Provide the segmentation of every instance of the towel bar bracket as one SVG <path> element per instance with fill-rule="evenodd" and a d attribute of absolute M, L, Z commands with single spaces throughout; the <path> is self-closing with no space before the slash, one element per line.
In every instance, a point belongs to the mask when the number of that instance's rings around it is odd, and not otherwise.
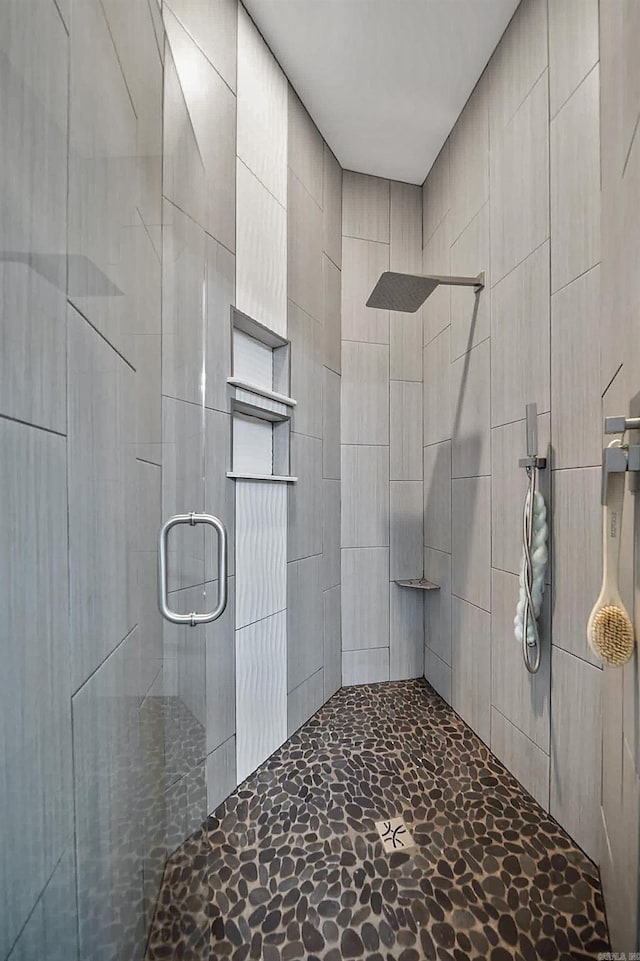
<path fill-rule="evenodd" d="M 541 470 L 545 469 L 547 466 L 547 460 L 545 457 L 530 456 L 519 459 L 519 468 L 529 468 Z"/>
<path fill-rule="evenodd" d="M 607 477 L 609 473 L 629 472 L 629 491 L 634 494 L 640 492 L 640 445 L 631 445 L 624 443 L 624 436 L 626 432 L 640 430 L 640 417 L 611 416 L 605 418 L 604 434 L 622 434 L 622 441 L 619 447 L 606 447 L 603 452 L 602 485 L 602 504 L 605 496 Z"/>

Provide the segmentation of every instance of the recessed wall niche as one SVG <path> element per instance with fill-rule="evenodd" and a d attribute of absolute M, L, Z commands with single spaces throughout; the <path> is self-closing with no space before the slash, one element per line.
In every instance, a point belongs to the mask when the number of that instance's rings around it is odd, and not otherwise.
<path fill-rule="evenodd" d="M 231 406 L 232 414 L 232 470 L 227 474 L 230 478 L 294 482 L 298 479 L 290 475 L 290 445 L 289 441 L 291 413 L 297 402 L 289 396 L 290 382 L 290 342 L 240 311 L 231 308 L 231 376 L 226 380 L 232 390 Z"/>

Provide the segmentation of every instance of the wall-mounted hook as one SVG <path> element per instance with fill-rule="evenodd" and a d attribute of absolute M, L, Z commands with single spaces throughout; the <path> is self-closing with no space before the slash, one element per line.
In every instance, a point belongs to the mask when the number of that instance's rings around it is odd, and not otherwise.
<path fill-rule="evenodd" d="M 629 490 L 634 494 L 640 492 L 640 445 L 630 445 L 623 442 L 625 433 L 634 430 L 640 430 L 640 417 L 627 418 L 622 416 L 605 417 L 604 434 L 622 434 L 622 439 L 619 447 L 608 447 L 603 450 L 602 485 L 602 503 L 605 504 L 605 497 L 608 473 L 629 472 Z"/>

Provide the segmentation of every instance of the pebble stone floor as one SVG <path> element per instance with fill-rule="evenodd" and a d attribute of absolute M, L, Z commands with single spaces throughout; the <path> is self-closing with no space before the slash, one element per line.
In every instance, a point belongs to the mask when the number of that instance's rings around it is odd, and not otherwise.
<path fill-rule="evenodd" d="M 168 862 L 148 942 L 147 961 L 220 959 L 266 961 L 365 959 L 372 961 L 439 959 L 443 961 L 593 959 L 609 947 L 598 869 L 424 680 L 343 688 L 222 804 Z M 375 824 L 380 820 L 403 816 L 415 846 L 386 855 Z"/>

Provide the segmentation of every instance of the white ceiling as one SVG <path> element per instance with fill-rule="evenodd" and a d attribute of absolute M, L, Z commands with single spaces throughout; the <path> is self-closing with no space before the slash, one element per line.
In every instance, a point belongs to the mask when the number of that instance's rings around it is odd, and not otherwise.
<path fill-rule="evenodd" d="M 519 0 L 243 0 L 249 12 L 330 146 L 344 168 L 413 183 L 422 183 L 517 6 Z"/>

